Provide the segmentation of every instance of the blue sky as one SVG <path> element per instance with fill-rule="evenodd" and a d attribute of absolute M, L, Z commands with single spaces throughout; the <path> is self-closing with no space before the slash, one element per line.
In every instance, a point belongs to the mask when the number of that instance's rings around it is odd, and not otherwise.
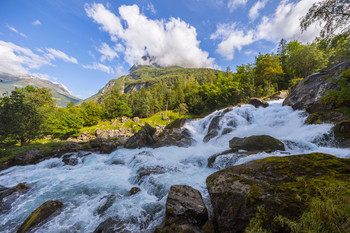
<path fill-rule="evenodd" d="M 63 84 L 74 95 L 80 98 L 86 98 L 94 94 L 106 84 L 110 79 L 117 78 L 126 73 L 133 64 L 144 64 L 140 57 L 147 54 L 155 57 L 158 64 L 165 66 L 177 65 L 187 67 L 209 67 L 225 70 L 228 65 L 234 71 L 237 65 L 253 63 L 256 54 L 274 52 L 281 38 L 289 40 L 298 40 L 305 43 L 310 42 L 319 34 L 318 26 L 312 26 L 308 31 L 301 34 L 299 27 L 299 20 L 316 0 L 303 0 L 299 1 L 285 0 L 281 1 L 271 0 L 160 0 L 130 0 L 126 1 L 114 0 L 105 1 L 75 0 L 0 0 L 0 72 L 16 75 L 23 75 L 27 74 Z"/>

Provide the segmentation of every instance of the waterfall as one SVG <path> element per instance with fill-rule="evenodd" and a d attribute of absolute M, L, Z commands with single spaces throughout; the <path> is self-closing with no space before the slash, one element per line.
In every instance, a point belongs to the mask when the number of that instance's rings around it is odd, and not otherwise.
<path fill-rule="evenodd" d="M 52 158 L 35 165 L 16 166 L 0 172 L 0 185 L 10 187 L 26 181 L 30 187 L 29 191 L 20 197 L 14 202 L 10 211 L 0 216 L 0 232 L 12 232 L 17 229 L 30 213 L 47 200 L 60 200 L 64 205 L 63 210 L 56 216 L 41 226 L 36 232 L 93 232 L 100 223 L 111 217 L 117 217 L 120 221 L 120 229 L 132 232 L 153 232 L 154 228 L 160 224 L 164 218 L 166 197 L 171 185 L 178 184 L 190 185 L 201 192 L 207 204 L 210 202 L 205 183 L 207 177 L 219 169 L 270 156 L 282 156 L 305 153 L 322 152 L 345 158 L 350 157 L 350 149 L 336 148 L 331 131 L 332 124 L 304 125 L 307 115 L 304 111 L 293 111 L 291 107 L 282 106 L 282 101 L 271 101 L 268 108 L 256 108 L 250 105 L 244 105 L 228 110 L 217 111 L 202 119 L 186 123 L 184 127 L 188 129 L 196 143 L 189 148 L 171 147 L 132 149 L 119 149 L 110 154 L 93 153 L 78 158 L 78 164 L 74 166 L 66 165 L 61 158 Z M 207 160 L 211 156 L 229 149 L 229 140 L 233 137 L 243 137 L 263 134 L 272 136 L 282 141 L 287 149 L 283 152 L 261 153 L 244 156 L 239 156 L 233 153 L 222 156 L 216 160 L 212 169 L 207 166 Z M 215 135 L 205 142 L 203 140 L 208 133 L 210 125 L 214 118 L 219 122 Z M 129 190 L 136 186 L 142 190 L 134 195 L 129 195 Z"/>

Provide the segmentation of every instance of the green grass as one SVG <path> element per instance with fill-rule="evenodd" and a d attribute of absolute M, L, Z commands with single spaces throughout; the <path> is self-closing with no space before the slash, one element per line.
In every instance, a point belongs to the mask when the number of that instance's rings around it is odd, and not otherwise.
<path fill-rule="evenodd" d="M 27 151 L 36 150 L 41 150 L 42 154 L 45 155 L 49 155 L 54 149 L 63 145 L 67 144 L 67 142 L 50 142 L 48 143 L 34 143 L 26 145 L 21 146 L 17 145 L 6 148 L 0 148 L 0 163 L 2 163 L 10 160 L 15 158 L 15 156 L 19 154 Z"/>

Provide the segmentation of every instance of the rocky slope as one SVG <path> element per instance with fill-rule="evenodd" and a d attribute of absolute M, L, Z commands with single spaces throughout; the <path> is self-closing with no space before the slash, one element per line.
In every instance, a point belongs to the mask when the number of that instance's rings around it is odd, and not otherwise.
<path fill-rule="evenodd" d="M 0 80 L 2 80 L 0 83 L 0 94 L 2 95 L 3 93 L 10 92 L 17 87 L 22 88 L 28 85 L 31 85 L 42 88 L 44 87 L 50 89 L 54 99 L 56 101 L 57 105 L 61 107 L 65 107 L 68 103 L 72 101 L 72 102 L 76 103 L 80 101 L 80 99 L 71 95 L 66 88 L 59 84 L 54 83 L 47 80 L 41 79 L 36 77 L 28 76 L 14 76 L 4 73 L 0 73 Z"/>
<path fill-rule="evenodd" d="M 349 133 L 350 125 L 350 101 L 349 97 L 350 77 L 349 71 L 350 67 L 350 60 L 346 60 L 330 69 L 325 71 L 313 74 L 305 78 L 293 88 L 291 92 L 282 104 L 284 105 L 288 105 L 297 110 L 305 110 L 310 114 L 306 122 L 309 124 L 328 123 L 332 123 L 336 124 L 335 131 L 335 135 L 340 142 L 340 145 L 344 147 L 350 147 L 350 137 Z"/>

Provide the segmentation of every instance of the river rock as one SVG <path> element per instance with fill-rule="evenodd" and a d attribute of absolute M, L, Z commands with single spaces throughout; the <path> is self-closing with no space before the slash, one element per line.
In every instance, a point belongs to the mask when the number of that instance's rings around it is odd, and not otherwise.
<path fill-rule="evenodd" d="M 166 210 L 165 225 L 169 226 L 173 224 L 178 225 L 189 225 L 196 226 L 200 227 L 204 225 L 208 219 L 208 212 L 201 195 L 199 191 L 189 186 L 185 185 L 173 185 L 170 189 L 167 199 L 166 206 Z"/>
<path fill-rule="evenodd" d="M 26 193 L 29 188 L 29 186 L 25 183 L 20 183 L 14 187 L 10 188 L 5 187 L 0 185 L 0 214 L 2 214 L 6 212 L 11 209 L 12 205 L 12 203 L 16 201 L 19 196 L 24 194 L 25 193 Z"/>
<path fill-rule="evenodd" d="M 266 101 L 276 100 L 285 99 L 288 95 L 288 91 L 286 90 L 281 90 L 283 91 L 279 91 L 275 93 L 270 96 L 267 97 L 262 100 Z"/>
<path fill-rule="evenodd" d="M 172 129 L 167 129 L 165 130 L 158 136 L 157 141 L 152 147 L 155 148 L 167 146 L 190 147 L 196 141 L 192 139 L 191 134 L 188 129 L 184 129 L 174 128 Z"/>
<path fill-rule="evenodd" d="M 127 233 L 131 233 L 131 232 L 127 230 L 124 222 L 118 217 L 111 217 L 99 224 L 99 225 L 95 230 L 93 233 L 110 233 L 114 232 Z"/>
<path fill-rule="evenodd" d="M 15 158 L 15 164 L 18 165 L 24 165 L 33 164 L 37 162 L 43 158 L 43 156 L 40 150 L 31 150 L 18 154 Z"/>
<path fill-rule="evenodd" d="M 253 217 L 260 216 L 264 216 L 263 219 L 259 219 L 266 231 L 262 232 L 292 232 L 287 226 L 276 220 L 277 215 L 291 219 L 298 219 L 304 211 L 308 209 L 308 205 L 313 191 L 328 185 L 335 180 L 349 184 L 348 176 L 350 167 L 350 160 L 338 158 L 334 156 L 320 153 L 307 154 L 283 157 L 270 157 L 265 159 L 253 161 L 237 166 L 233 166 L 217 172 L 209 176 L 206 181 L 208 190 L 210 196 L 216 223 L 217 232 L 244 232 L 250 221 Z"/>
<path fill-rule="evenodd" d="M 130 190 L 130 195 L 132 195 L 136 194 L 142 190 L 138 187 L 132 187 Z"/>
<path fill-rule="evenodd" d="M 45 202 L 39 207 L 29 215 L 29 216 L 19 228 L 16 233 L 20 233 L 29 232 L 40 225 L 41 225 L 49 219 L 55 213 L 60 210 L 63 206 L 62 202 L 55 200 L 57 201 L 47 201 Z"/>
<path fill-rule="evenodd" d="M 101 216 L 103 216 L 108 209 L 112 206 L 115 201 L 116 197 L 117 196 L 113 194 L 111 195 L 110 195 L 106 197 L 105 196 L 106 200 L 106 201 L 103 206 L 102 206 L 97 209 L 97 213 Z"/>
<path fill-rule="evenodd" d="M 255 135 L 250 137 L 240 138 L 236 137 L 232 138 L 229 142 L 229 146 L 233 149 L 233 151 L 243 150 L 250 151 L 262 151 L 271 152 L 277 150 L 285 150 L 284 144 L 280 141 L 268 135 Z"/>
<path fill-rule="evenodd" d="M 221 130 L 221 126 L 220 122 L 224 115 L 233 109 L 232 107 L 229 107 L 225 109 L 220 111 L 214 116 L 212 118 L 208 127 L 207 133 L 205 137 L 203 138 L 203 142 L 207 142 L 214 138 L 214 137 L 218 136 L 219 132 L 220 128 Z M 232 121 L 232 125 L 233 124 L 236 122 Z M 227 131 L 226 133 L 228 133 Z"/>
<path fill-rule="evenodd" d="M 256 108 L 260 107 L 264 107 L 265 108 L 269 106 L 267 102 L 261 99 L 257 98 L 251 98 L 248 104 L 252 105 Z"/>
<path fill-rule="evenodd" d="M 75 142 L 68 142 L 68 143 L 64 145 L 53 150 L 52 154 L 54 155 L 52 156 L 60 156 L 66 153 L 75 152 L 82 150 L 82 146 L 79 144 Z"/>
<path fill-rule="evenodd" d="M 143 128 L 130 138 L 128 140 L 125 145 L 126 148 L 135 149 L 135 148 L 148 147 L 154 144 L 155 142 L 154 138 L 153 140 L 153 135 L 154 135 L 156 131 L 157 130 L 148 124 L 146 124 Z"/>
<path fill-rule="evenodd" d="M 339 64 L 328 70 L 316 73 L 308 76 L 301 81 L 293 88 L 291 92 L 282 104 L 291 106 L 295 110 L 305 110 L 309 113 L 321 112 L 325 111 L 329 111 L 339 107 L 335 101 L 329 101 L 326 103 L 322 102 L 322 99 L 329 90 L 341 90 L 333 80 L 340 80 L 339 74 L 350 67 L 350 59 Z"/>

